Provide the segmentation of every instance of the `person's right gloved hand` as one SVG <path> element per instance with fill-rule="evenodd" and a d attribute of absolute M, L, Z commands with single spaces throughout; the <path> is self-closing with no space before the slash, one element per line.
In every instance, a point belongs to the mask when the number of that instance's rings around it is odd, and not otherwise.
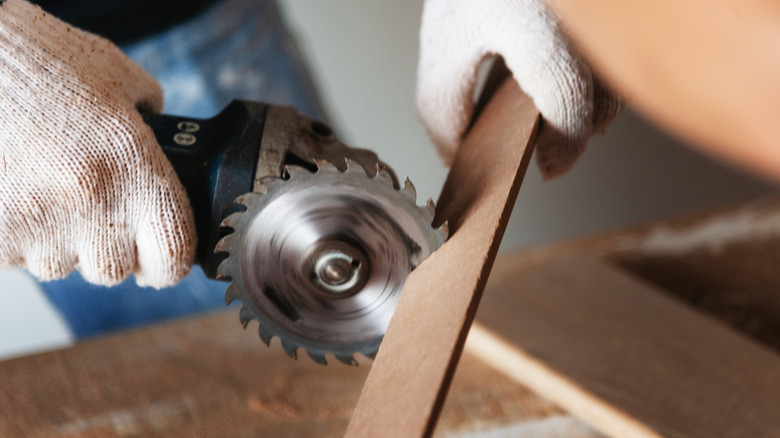
<path fill-rule="evenodd" d="M 480 63 L 491 54 L 501 55 L 521 88 L 532 98 L 543 118 L 536 145 L 537 159 L 544 177 L 555 177 L 568 171 L 583 152 L 590 137 L 604 129 L 622 110 L 622 102 L 619 96 L 601 82 L 577 52 L 544 0 L 426 0 L 423 10 L 417 88 L 417 106 L 420 117 L 445 160 L 451 161 L 470 121 L 473 110 L 472 96 Z"/>
<path fill-rule="evenodd" d="M 193 215 L 185 192 L 174 171 L 136 107 L 159 112 L 162 107 L 162 93 L 157 82 L 109 41 L 72 27 L 23 0 L 0 0 L 0 205 L 0 268 L 23 266 L 40 279 L 56 279 L 77 268 L 87 281 L 112 286 L 135 272 L 138 284 L 162 287 L 175 283 L 188 273 L 194 260 L 196 237 Z"/>

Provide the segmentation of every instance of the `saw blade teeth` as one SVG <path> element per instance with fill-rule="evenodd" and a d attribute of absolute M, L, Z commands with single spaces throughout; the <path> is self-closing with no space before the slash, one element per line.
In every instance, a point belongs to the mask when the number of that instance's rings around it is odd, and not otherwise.
<path fill-rule="evenodd" d="M 285 173 L 290 177 L 287 179 L 293 179 L 298 178 L 301 174 L 306 173 L 310 173 L 308 170 L 300 166 L 285 166 Z"/>
<path fill-rule="evenodd" d="M 443 224 L 438 228 L 438 231 L 442 233 L 443 237 L 442 242 L 446 241 L 448 239 L 450 232 L 449 228 L 449 224 L 447 220 L 445 220 Z"/>
<path fill-rule="evenodd" d="M 220 227 L 227 228 L 235 229 L 237 225 L 242 221 L 242 216 L 243 212 L 237 212 L 231 214 L 223 219 L 220 224 Z"/>
<path fill-rule="evenodd" d="M 357 201 L 372 205 L 373 201 L 403 210 L 397 213 L 391 209 L 391 219 L 404 226 L 416 227 L 411 231 L 425 240 L 420 242 L 422 259 L 446 240 L 447 223 L 437 229 L 433 227 L 435 205 L 430 198 L 424 207 L 417 204 L 418 193 L 413 183 L 407 177 L 401 186 L 392 170 L 382 163 L 373 161 L 354 161 L 332 153 L 329 160 L 313 159 L 317 170 L 308 165 L 291 165 L 285 167 L 285 179 L 276 176 L 263 178 L 264 193 L 250 192 L 235 199 L 246 208 L 225 218 L 222 225 L 231 228 L 233 232 L 222 237 L 215 248 L 227 256 L 217 268 L 218 274 L 232 279 L 225 292 L 226 304 L 241 300 L 239 319 L 246 329 L 252 320 L 258 321 L 257 332 L 261 341 L 269 347 L 277 337 L 285 353 L 296 359 L 302 348 L 313 361 L 324 365 L 339 362 L 355 367 L 365 357 L 374 358 L 380 343 L 375 339 L 365 339 L 333 344 L 328 327 L 312 324 L 313 330 L 303 329 L 298 326 L 311 322 L 302 316 L 303 323 L 298 323 L 300 313 L 295 300 L 286 300 L 286 296 L 276 293 L 266 295 L 266 289 L 281 290 L 286 286 L 284 269 L 274 269 L 267 272 L 281 272 L 278 277 L 256 281 L 253 276 L 261 274 L 247 268 L 262 266 L 265 260 L 272 259 L 267 252 L 246 250 L 254 242 L 266 242 L 284 235 L 281 231 L 265 232 L 269 229 L 287 230 L 288 215 L 269 213 L 280 199 L 291 199 L 291 205 L 303 210 L 332 193 L 341 196 L 354 196 Z M 281 306 L 295 318 L 277 319 L 276 310 L 283 310 L 275 301 L 282 301 L 291 309 Z M 375 329 L 376 324 L 362 320 L 356 322 L 354 327 Z M 397 245 L 402 250 L 407 246 L 402 242 Z M 311 187 L 326 188 L 318 191 Z M 282 198 L 292 194 L 292 198 Z"/>
<path fill-rule="evenodd" d="M 429 197 L 426 202 L 425 209 L 430 218 L 430 221 L 434 221 L 433 220 L 435 216 L 435 204 L 433 200 Z"/>
<path fill-rule="evenodd" d="M 234 203 L 238 204 L 242 204 L 242 205 L 246 206 L 250 205 L 248 199 L 251 198 L 252 193 L 251 192 L 249 193 L 245 193 L 235 198 Z"/>
<path fill-rule="evenodd" d="M 324 353 L 312 352 L 307 349 L 307 353 L 310 358 L 315 362 L 322 365 L 328 365 L 326 358 Z"/>
<path fill-rule="evenodd" d="M 331 164 L 330 163 L 329 161 L 322 158 L 316 158 L 315 157 L 314 162 L 318 169 L 323 167 L 327 164 Z"/>
<path fill-rule="evenodd" d="M 232 278 L 232 273 L 229 265 L 230 261 L 229 262 L 230 256 L 221 261 L 217 268 L 217 279 L 228 278 Z"/>
<path fill-rule="evenodd" d="M 357 360 L 354 357 L 354 355 L 342 354 L 335 354 L 335 357 L 341 362 L 347 365 L 353 366 L 357 366 L 358 364 Z"/>
<path fill-rule="evenodd" d="M 229 257 L 221 261 L 217 268 L 217 272 L 218 276 L 225 277 L 229 276 L 230 272 L 228 266 L 227 267 Z"/>
<path fill-rule="evenodd" d="M 297 355 L 298 345 L 297 345 L 290 341 L 286 339 L 282 338 L 282 346 L 286 354 L 287 354 L 294 359 L 297 359 Z"/>
<path fill-rule="evenodd" d="M 232 282 L 228 287 L 225 292 L 225 301 L 226 305 L 230 305 L 233 302 L 240 299 L 240 292 L 238 287 Z"/>
<path fill-rule="evenodd" d="M 376 174 L 375 178 L 384 181 L 384 183 L 389 185 L 392 186 L 394 182 L 392 177 L 390 173 L 386 170 L 382 169 Z"/>
<path fill-rule="evenodd" d="M 259 192 L 257 186 L 253 191 L 240 196 L 239 198 L 243 200 L 242 204 L 249 206 L 250 201 L 248 200 L 256 197 L 265 195 L 269 190 L 279 184 L 284 182 L 283 176 L 284 176 L 287 170 L 286 166 L 282 171 L 282 176 L 265 176 L 260 179 L 260 187 Z"/>
<path fill-rule="evenodd" d="M 358 162 L 348 158 L 346 158 L 347 167 L 345 173 L 348 174 L 358 174 L 362 177 L 368 176 L 368 174 L 363 166 Z"/>
<path fill-rule="evenodd" d="M 245 329 L 248 325 L 254 318 L 253 314 L 250 308 L 245 304 L 243 304 L 239 312 L 239 319 Z"/>
<path fill-rule="evenodd" d="M 225 236 L 217 242 L 214 249 L 214 253 L 223 252 L 227 252 L 234 242 L 236 235 L 232 233 Z M 224 227 L 228 227 L 228 225 L 221 225 Z M 222 222 L 225 224 L 225 221 Z M 232 228 L 234 227 L 229 227 Z"/>
<path fill-rule="evenodd" d="M 273 334 L 267 333 L 263 330 L 263 326 L 261 324 L 258 328 L 258 334 L 261 340 L 265 345 L 270 347 L 271 342 L 273 338 Z"/>
<path fill-rule="evenodd" d="M 327 160 L 323 159 L 320 159 L 316 161 L 316 162 L 318 169 L 318 171 L 333 172 L 338 172 L 339 170 L 334 164 Z"/>
<path fill-rule="evenodd" d="M 405 180 L 404 184 L 404 188 L 402 189 L 402 193 L 406 195 L 412 202 L 416 202 L 417 194 L 416 188 L 415 187 L 408 177 Z"/>

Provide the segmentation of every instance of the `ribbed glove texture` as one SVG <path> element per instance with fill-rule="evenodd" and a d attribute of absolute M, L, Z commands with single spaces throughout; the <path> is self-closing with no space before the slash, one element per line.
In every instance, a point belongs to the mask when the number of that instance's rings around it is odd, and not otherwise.
<path fill-rule="evenodd" d="M 580 58 L 543 0 L 426 0 L 422 18 L 420 60 L 418 69 L 417 106 L 422 120 L 446 162 L 451 161 L 471 118 L 473 110 L 473 96 L 478 66 L 488 55 L 502 55 L 515 80 L 533 100 L 543 117 L 543 124 L 537 140 L 537 159 L 544 177 L 558 176 L 569 170 L 584 150 L 591 135 L 601 131 L 622 109 L 621 99 L 596 78 L 586 63 Z"/>
<path fill-rule="evenodd" d="M 77 268 L 89 282 L 107 285 L 116 284 L 135 272 L 138 284 L 162 287 L 176 282 L 188 273 L 193 262 L 196 239 L 193 215 L 184 190 L 148 126 L 144 124 L 136 107 L 154 111 L 162 110 L 162 92 L 157 82 L 109 41 L 76 29 L 22 0 L 7 0 L 0 5 L 0 216 L 0 268 L 24 266 L 40 279 L 57 279 Z"/>

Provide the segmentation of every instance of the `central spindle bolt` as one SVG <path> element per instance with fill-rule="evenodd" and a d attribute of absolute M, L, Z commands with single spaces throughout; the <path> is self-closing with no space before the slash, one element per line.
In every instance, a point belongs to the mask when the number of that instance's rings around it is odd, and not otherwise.
<path fill-rule="evenodd" d="M 359 291 L 365 284 L 370 273 L 368 260 L 363 251 L 347 242 L 333 240 L 329 240 L 324 242 L 320 242 L 310 254 L 308 261 L 304 263 L 304 269 L 308 270 L 307 275 L 324 297 L 331 298 L 343 298 Z"/>
<path fill-rule="evenodd" d="M 321 256 L 317 262 L 317 275 L 323 283 L 333 286 L 338 286 L 347 283 L 354 274 L 354 268 L 358 267 L 353 265 L 354 260 L 347 254 L 336 252 L 331 252 Z"/>

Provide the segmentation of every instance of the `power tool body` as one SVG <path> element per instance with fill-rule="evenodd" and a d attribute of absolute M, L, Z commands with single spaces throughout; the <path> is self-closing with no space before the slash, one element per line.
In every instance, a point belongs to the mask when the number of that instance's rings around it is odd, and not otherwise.
<path fill-rule="evenodd" d="M 302 347 L 314 361 L 325 364 L 329 353 L 344 363 L 355 364 L 355 352 L 372 358 L 377 352 L 407 275 L 447 239 L 446 225 L 433 229 L 434 206 L 430 199 L 424 207 L 416 206 L 416 192 L 408 178 L 402 187 L 391 169 L 371 151 L 349 147 L 340 142 L 327 125 L 299 114 L 291 108 L 237 99 L 211 120 L 148 114 L 144 116 L 186 189 L 194 211 L 199 240 L 196 259 L 209 277 L 229 281 L 225 302 L 242 301 L 239 317 L 245 328 L 251 320 L 257 320 L 259 336 L 267 345 L 278 336 L 285 351 L 294 358 Z"/>

